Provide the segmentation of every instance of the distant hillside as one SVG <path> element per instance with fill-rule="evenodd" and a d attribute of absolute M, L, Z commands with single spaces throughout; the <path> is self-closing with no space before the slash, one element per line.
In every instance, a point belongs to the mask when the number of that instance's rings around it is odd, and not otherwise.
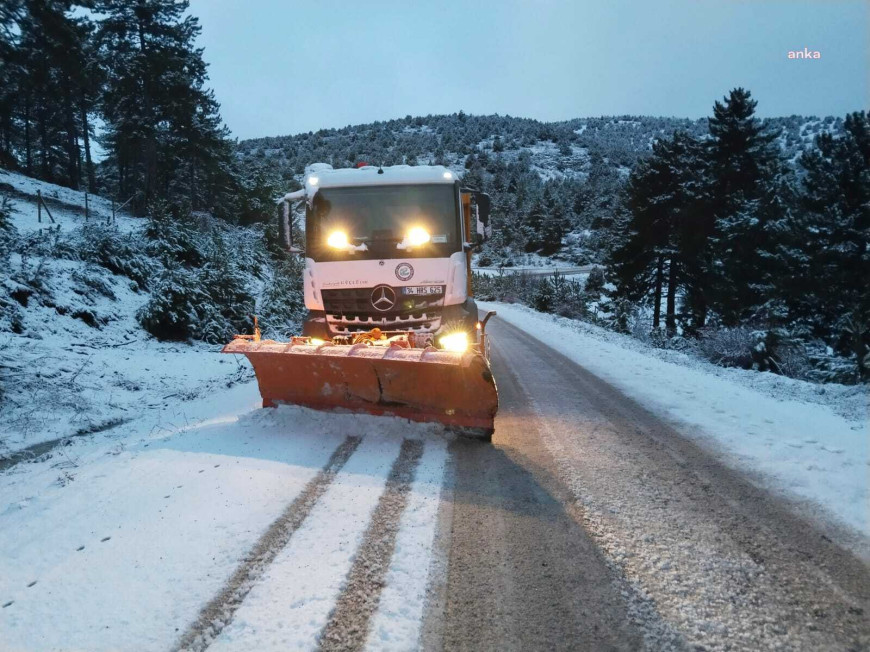
<path fill-rule="evenodd" d="M 323 161 L 338 167 L 351 166 L 361 161 L 385 164 L 443 164 L 466 173 L 468 182 L 482 185 L 494 195 L 495 219 L 503 226 L 496 242 L 487 250 L 488 264 L 511 263 L 520 253 L 552 254 L 578 264 L 599 260 L 607 226 L 611 221 L 620 189 L 636 162 L 650 153 L 653 141 L 681 129 L 701 138 L 707 131 L 707 118 L 696 120 L 639 116 L 585 118 L 549 123 L 507 116 L 475 116 L 460 114 L 414 117 L 300 134 L 240 141 L 236 149 L 246 169 L 263 169 L 291 188 L 299 181 L 307 163 Z M 777 135 L 786 158 L 792 162 L 820 131 L 841 131 L 842 119 L 793 116 L 763 121 Z"/>

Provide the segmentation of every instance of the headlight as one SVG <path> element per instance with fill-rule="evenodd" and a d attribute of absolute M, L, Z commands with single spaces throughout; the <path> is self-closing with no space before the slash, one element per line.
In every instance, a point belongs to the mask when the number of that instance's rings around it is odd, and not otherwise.
<path fill-rule="evenodd" d="M 414 227 L 407 233 L 407 241 L 413 246 L 420 246 L 430 241 L 430 235 L 426 230 L 420 227 Z"/>
<path fill-rule="evenodd" d="M 440 343 L 443 349 L 450 351 L 461 352 L 465 352 L 468 347 L 468 335 L 464 332 L 457 332 L 441 337 L 440 339 Z"/>
<path fill-rule="evenodd" d="M 349 244 L 348 238 L 345 232 L 337 230 L 330 233 L 327 239 L 327 244 L 331 247 L 338 249 L 344 249 L 348 248 Z"/>

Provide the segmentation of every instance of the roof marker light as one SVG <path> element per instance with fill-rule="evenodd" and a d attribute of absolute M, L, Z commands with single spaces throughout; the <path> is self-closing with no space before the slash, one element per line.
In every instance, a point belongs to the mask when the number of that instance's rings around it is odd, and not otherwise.
<path fill-rule="evenodd" d="M 310 176 L 308 179 L 308 183 L 312 186 L 316 186 L 319 182 L 319 178 L 315 176 Z"/>
<path fill-rule="evenodd" d="M 443 174 L 443 178 L 448 179 L 452 179 L 453 177 L 452 173 L 448 171 L 444 173 Z"/>

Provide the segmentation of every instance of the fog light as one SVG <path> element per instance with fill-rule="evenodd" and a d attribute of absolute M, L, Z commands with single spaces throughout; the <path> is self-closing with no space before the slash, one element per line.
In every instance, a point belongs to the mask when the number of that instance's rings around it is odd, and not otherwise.
<path fill-rule="evenodd" d="M 464 332 L 458 332 L 440 337 L 440 343 L 442 348 L 449 351 L 460 352 L 465 352 L 468 347 L 468 335 Z"/>

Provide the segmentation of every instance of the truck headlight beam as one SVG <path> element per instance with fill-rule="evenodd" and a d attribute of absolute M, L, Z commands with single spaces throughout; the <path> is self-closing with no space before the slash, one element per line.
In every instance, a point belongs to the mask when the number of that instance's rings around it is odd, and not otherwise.
<path fill-rule="evenodd" d="M 410 245 L 415 246 L 420 246 L 430 241 L 430 235 L 423 227 L 414 227 L 407 233 L 407 240 Z"/>
<path fill-rule="evenodd" d="M 336 230 L 329 234 L 327 241 L 328 245 L 336 249 L 346 249 L 349 247 L 349 243 L 347 235 L 344 231 Z"/>
<path fill-rule="evenodd" d="M 442 336 L 440 339 L 440 344 L 443 349 L 456 352 L 465 352 L 468 348 L 468 337 L 467 333 L 461 331 Z"/>

